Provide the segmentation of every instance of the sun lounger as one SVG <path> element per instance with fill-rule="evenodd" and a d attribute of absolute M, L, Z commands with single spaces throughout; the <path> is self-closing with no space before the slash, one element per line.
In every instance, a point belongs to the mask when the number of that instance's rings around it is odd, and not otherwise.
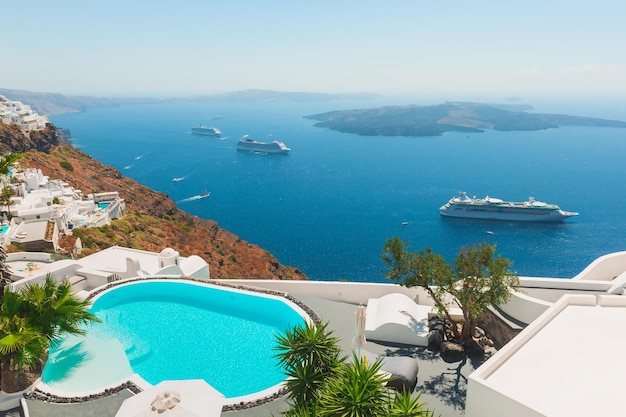
<path fill-rule="evenodd" d="M 394 343 L 424 346 L 428 346 L 428 315 L 433 311 L 433 307 L 416 304 L 410 297 L 400 293 L 391 293 L 378 298 L 369 298 L 366 313 L 365 334 L 367 339 Z"/>
<path fill-rule="evenodd" d="M 399 391 L 404 391 L 408 390 L 410 392 L 413 390 L 417 382 L 418 366 L 417 362 L 414 358 L 406 356 L 382 356 L 381 367 L 381 371 L 391 374 L 391 380 L 387 383 L 387 387 L 391 387 Z M 361 349 L 360 352 L 361 357 L 366 357 L 369 364 L 370 363 L 374 363 L 380 356 Z"/>

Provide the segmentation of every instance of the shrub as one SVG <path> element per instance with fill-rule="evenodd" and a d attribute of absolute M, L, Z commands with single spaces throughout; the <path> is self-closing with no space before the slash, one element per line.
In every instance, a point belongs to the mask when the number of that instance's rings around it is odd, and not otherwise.
<path fill-rule="evenodd" d="M 69 171 L 73 172 L 74 170 L 73 166 L 67 161 L 61 161 L 60 164 L 61 167 Z"/>

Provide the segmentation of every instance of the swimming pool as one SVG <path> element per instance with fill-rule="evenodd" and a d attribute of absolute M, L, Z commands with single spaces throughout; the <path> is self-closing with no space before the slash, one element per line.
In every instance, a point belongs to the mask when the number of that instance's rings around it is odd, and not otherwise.
<path fill-rule="evenodd" d="M 43 382 L 58 390 L 68 392 L 84 392 L 103 388 L 136 373 L 151 384 L 174 379 L 204 379 L 228 398 L 244 396 L 269 389 L 281 383 L 285 378 L 274 356 L 275 336 L 289 328 L 303 323 L 305 314 L 300 308 L 281 297 L 263 295 L 255 293 L 176 280 L 148 280 L 121 285 L 105 292 L 95 299 L 91 311 L 103 322 L 87 327 L 87 337 L 70 337 L 57 346 L 52 347 L 42 377 Z"/>

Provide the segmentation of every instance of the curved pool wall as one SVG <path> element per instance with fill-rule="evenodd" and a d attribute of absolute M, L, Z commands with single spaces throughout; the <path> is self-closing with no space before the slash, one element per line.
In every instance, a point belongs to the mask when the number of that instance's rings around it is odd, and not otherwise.
<path fill-rule="evenodd" d="M 232 329 L 222 329 L 225 334 L 211 336 L 211 341 L 202 346 L 203 350 L 215 351 L 217 355 L 204 367 L 217 368 L 218 373 L 234 374 L 237 385 L 245 385 L 246 380 L 263 373 L 260 361 L 272 356 L 272 367 L 277 370 L 273 351 L 259 353 L 254 351 L 258 344 L 256 336 L 248 337 L 251 325 L 271 328 L 273 340 L 276 333 L 282 333 L 288 328 L 310 319 L 306 309 L 276 293 L 257 292 L 179 279 L 142 279 L 131 282 L 110 284 L 93 299 L 92 311 L 109 322 L 119 320 L 117 308 L 139 303 L 140 310 L 130 313 L 136 318 L 146 319 L 159 327 L 194 321 L 184 316 L 168 323 L 168 317 L 163 317 L 162 311 L 152 312 L 141 303 L 161 303 L 182 305 L 193 310 L 203 310 L 210 314 L 227 315 L 240 322 Z M 136 379 L 145 380 L 152 384 L 157 383 L 152 376 L 145 378 L 140 371 L 125 369 L 123 362 L 132 363 L 137 350 L 147 350 L 143 338 L 134 341 L 124 340 L 128 334 L 111 337 L 103 341 L 93 341 L 89 332 L 86 340 L 69 342 L 69 346 L 60 348 L 60 353 L 51 348 L 51 356 L 44 373 L 42 386 L 55 393 L 65 392 L 72 395 L 97 392 L 125 380 L 132 380 L 131 375 Z M 107 352 L 99 368 L 106 367 L 105 373 L 117 368 L 129 375 L 111 375 L 108 382 L 97 389 L 87 386 L 81 379 L 80 372 L 73 371 L 77 361 L 83 360 L 94 352 Z M 274 397 L 284 388 L 284 375 L 279 370 L 279 376 L 268 376 L 262 387 L 246 392 L 224 393 L 229 404 L 257 401 L 261 398 Z M 175 357 L 183 356 L 187 341 L 201 338 L 204 325 L 188 331 L 183 328 L 177 329 L 178 341 L 170 344 Z M 66 366 L 75 373 L 69 375 L 69 380 L 76 379 L 74 384 L 65 384 L 55 365 Z M 88 373 L 82 379 L 91 379 L 100 371 L 86 368 Z M 234 362 L 221 355 L 232 352 L 236 355 Z M 220 391 L 219 382 L 213 384 L 209 377 L 204 379 Z M 185 379 L 197 377 L 193 375 L 187 378 L 169 376 L 163 379 Z M 87 345 L 95 343 L 99 347 L 93 350 Z M 236 339 L 236 343 L 229 346 L 228 342 Z M 193 355 L 202 356 L 203 352 L 198 351 Z M 237 368 L 240 361 L 245 369 Z M 106 316 L 110 312 L 116 312 L 111 316 Z M 252 342 L 248 348 L 245 342 Z M 249 365 L 244 364 L 250 359 Z"/>

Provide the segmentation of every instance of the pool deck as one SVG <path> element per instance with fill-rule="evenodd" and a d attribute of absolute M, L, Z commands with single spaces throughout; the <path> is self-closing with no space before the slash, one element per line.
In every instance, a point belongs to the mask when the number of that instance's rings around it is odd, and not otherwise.
<path fill-rule="evenodd" d="M 419 369 L 417 386 L 415 387 L 414 395 L 422 391 L 422 401 L 428 402 L 428 408 L 435 411 L 435 415 L 446 417 L 456 417 L 464 415 L 467 378 L 482 362 L 464 361 L 449 363 L 442 360 L 437 353 L 422 347 L 399 345 L 395 346 L 368 341 L 364 349 L 374 353 L 389 355 L 403 355 L 415 357 L 418 361 Z M 66 417 L 91 416 L 114 417 L 122 402 L 132 394 L 126 390 L 101 399 L 72 404 L 52 404 L 34 400 L 27 400 L 30 417 Z M 351 304 L 307 297 L 297 297 L 314 311 L 323 322 L 329 322 L 328 328 L 341 339 L 340 346 L 344 354 L 349 355 L 353 349 L 352 342 L 354 334 L 354 313 L 357 306 Z M 283 398 L 266 404 L 245 410 L 223 412 L 221 416 L 234 417 L 260 417 L 277 416 L 288 408 Z"/>

